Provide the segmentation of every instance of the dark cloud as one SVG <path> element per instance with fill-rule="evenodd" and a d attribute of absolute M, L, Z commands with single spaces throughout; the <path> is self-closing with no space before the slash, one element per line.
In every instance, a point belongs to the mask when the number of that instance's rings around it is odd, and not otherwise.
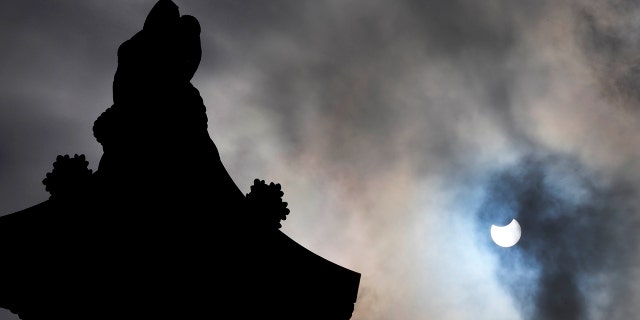
<path fill-rule="evenodd" d="M 603 276 L 613 279 L 629 279 L 632 275 L 632 266 L 637 262 L 635 257 L 628 254 L 638 239 L 635 230 L 639 222 L 635 214 L 638 208 L 638 191 L 636 186 L 625 180 L 616 181 L 612 184 L 602 184 L 600 179 L 570 156 L 552 155 L 539 157 L 530 157 L 517 164 L 491 176 L 485 200 L 478 212 L 478 219 L 485 224 L 505 225 L 513 218 L 518 219 L 523 231 L 522 240 L 515 246 L 507 249 L 497 248 L 488 237 L 485 242 L 500 257 L 501 267 L 497 270 L 499 279 L 517 296 L 522 310 L 530 309 L 529 319 L 582 319 L 594 317 L 588 307 L 597 305 L 611 320 L 615 310 L 629 308 L 622 303 L 620 293 L 629 290 L 629 284 L 614 281 L 621 287 L 599 288 L 614 297 L 608 302 L 597 301 L 583 282 Z"/>
<path fill-rule="evenodd" d="M 127 20 L 123 10 L 104 10 L 98 5 L 69 1 L 53 2 L 30 1 L 4 1 L 0 5 L 0 39 L 3 49 L 0 67 L 3 71 L 0 81 L 0 113 L 2 160 L 2 177 L 0 211 L 4 214 L 24 208 L 46 199 L 47 195 L 42 190 L 41 181 L 58 154 L 86 153 L 95 166 L 101 150 L 90 133 L 93 121 L 111 102 L 111 84 L 116 63 L 116 52 L 118 44 L 128 38 L 135 28 L 122 22 Z M 113 11 L 122 15 L 115 16 Z"/>

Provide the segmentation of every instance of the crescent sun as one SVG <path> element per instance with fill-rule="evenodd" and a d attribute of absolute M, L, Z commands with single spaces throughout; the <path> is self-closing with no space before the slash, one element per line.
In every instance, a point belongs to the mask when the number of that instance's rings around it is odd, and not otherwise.
<path fill-rule="evenodd" d="M 521 228 L 517 220 L 513 219 L 508 225 L 502 227 L 498 226 L 492 225 L 490 230 L 493 241 L 498 245 L 502 247 L 510 247 L 516 244 L 520 240 L 521 236 Z"/>

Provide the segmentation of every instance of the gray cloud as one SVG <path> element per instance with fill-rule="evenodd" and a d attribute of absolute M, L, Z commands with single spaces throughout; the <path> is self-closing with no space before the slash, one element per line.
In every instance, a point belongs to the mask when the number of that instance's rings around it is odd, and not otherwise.
<path fill-rule="evenodd" d="M 640 12 L 640 5 L 633 1 L 614 1 L 601 3 L 590 1 L 576 7 L 578 14 L 577 24 L 577 40 L 597 77 L 602 84 L 603 93 L 615 103 L 621 107 L 634 107 L 638 101 L 638 70 L 640 62 L 637 57 L 640 46 L 638 39 L 640 28 L 634 19 Z"/>

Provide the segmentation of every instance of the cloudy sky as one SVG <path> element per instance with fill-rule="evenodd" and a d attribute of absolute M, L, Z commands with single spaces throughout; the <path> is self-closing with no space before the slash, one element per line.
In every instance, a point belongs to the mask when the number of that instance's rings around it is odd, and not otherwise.
<path fill-rule="evenodd" d="M 268 0 L 177 0 L 181 13 L 195 15 L 202 25 L 203 60 L 193 80 L 207 104 L 210 133 L 231 176 L 246 194 L 255 177 L 281 183 L 291 212 L 282 230 L 307 248 L 332 261 L 363 274 L 353 320 L 408 319 L 635 319 L 640 301 L 640 257 L 638 231 L 640 220 L 640 1 L 393 0 Z M 92 135 L 92 123 L 112 102 L 111 83 L 116 67 L 116 48 L 140 29 L 154 1 L 1 0 L 0 9 L 0 214 L 9 214 L 49 198 L 41 182 L 58 154 L 86 154 L 94 170 L 103 151 Z M 496 247 L 489 235 L 490 225 L 505 225 L 515 217 L 522 225 L 522 239 L 514 248 Z M 17 319 L 5 311 L 0 319 Z"/>

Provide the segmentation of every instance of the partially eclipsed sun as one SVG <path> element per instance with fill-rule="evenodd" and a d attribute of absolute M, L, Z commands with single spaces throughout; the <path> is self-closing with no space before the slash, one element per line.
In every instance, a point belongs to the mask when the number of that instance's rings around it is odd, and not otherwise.
<path fill-rule="evenodd" d="M 514 218 L 508 225 L 500 227 L 498 226 L 492 225 L 490 230 L 493 241 L 498 245 L 502 247 L 510 247 L 516 244 L 520 240 L 521 234 L 521 228 L 518 222 Z"/>

